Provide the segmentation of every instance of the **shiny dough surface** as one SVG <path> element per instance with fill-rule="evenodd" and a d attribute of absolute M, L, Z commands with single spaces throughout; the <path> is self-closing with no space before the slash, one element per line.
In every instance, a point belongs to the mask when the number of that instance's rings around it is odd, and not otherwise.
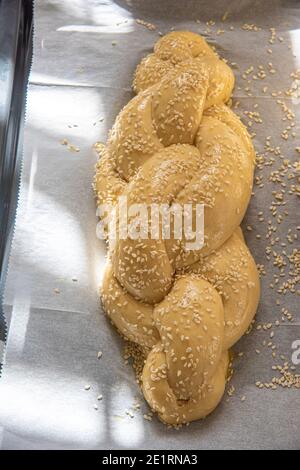
<path fill-rule="evenodd" d="M 143 59 L 136 69 L 133 86 L 136 96 L 121 110 L 110 133 L 106 145 L 100 147 L 94 185 L 98 204 L 110 204 L 116 211 L 120 196 L 126 196 L 128 204 L 143 203 L 202 203 L 204 207 L 204 245 L 201 249 L 185 250 L 185 239 L 135 239 L 118 237 L 109 248 L 109 254 L 101 290 L 101 297 L 104 310 L 122 335 L 142 348 L 146 357 L 141 377 L 142 390 L 149 405 L 165 423 L 176 425 L 203 418 L 213 411 L 220 401 L 224 392 L 228 367 L 228 350 L 247 330 L 256 312 L 260 292 L 259 279 L 255 263 L 245 243 L 240 226 L 251 197 L 255 159 L 253 146 L 246 128 L 226 104 L 230 98 L 234 84 L 234 76 L 231 69 L 199 35 L 184 31 L 168 33 L 156 43 L 153 52 Z"/>

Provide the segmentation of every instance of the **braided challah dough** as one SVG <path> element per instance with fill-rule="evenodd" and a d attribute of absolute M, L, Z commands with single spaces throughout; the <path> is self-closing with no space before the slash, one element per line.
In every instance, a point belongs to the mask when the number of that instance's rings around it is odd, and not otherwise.
<path fill-rule="evenodd" d="M 154 52 L 141 61 L 136 70 L 133 86 L 137 94 L 121 111 L 110 133 L 107 144 L 98 149 L 100 157 L 96 167 L 95 186 L 98 204 L 111 203 L 118 228 L 119 196 L 126 196 L 128 205 L 138 203 L 153 204 L 204 203 L 204 247 L 186 250 L 186 237 L 165 239 L 160 235 L 156 238 L 137 239 L 117 237 L 110 246 L 109 256 L 101 290 L 102 303 L 105 311 L 124 337 L 142 346 L 146 358 L 142 374 L 142 390 L 148 403 L 165 423 L 180 424 L 204 417 L 216 407 L 224 392 L 228 367 L 228 349 L 245 333 L 255 314 L 259 298 L 259 279 L 255 263 L 244 241 L 240 225 L 251 196 L 255 158 L 253 145 L 245 127 L 225 103 L 229 100 L 234 84 L 234 77 L 231 70 L 199 35 L 189 32 L 172 32 L 159 40 L 155 45 Z"/>

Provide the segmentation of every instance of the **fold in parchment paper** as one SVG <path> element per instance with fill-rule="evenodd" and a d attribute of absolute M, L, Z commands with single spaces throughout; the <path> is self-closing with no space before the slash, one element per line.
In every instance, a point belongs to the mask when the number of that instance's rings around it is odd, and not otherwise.
<path fill-rule="evenodd" d="M 9 329 L 4 367 L 0 383 L 0 441 L 3 449 L 76 448 L 214 449 L 277 448 L 299 449 L 300 390 L 296 388 L 296 374 L 300 374 L 300 367 L 292 364 L 293 344 L 300 336 L 300 324 L 295 282 L 299 261 L 298 227 L 299 223 L 296 170 L 299 142 L 299 109 L 300 15 L 299 2 L 270 0 L 203 1 L 145 0 L 66 1 L 42 0 L 35 3 L 34 61 L 30 79 L 24 149 L 24 165 L 19 208 L 5 296 L 5 308 Z M 167 33 L 171 29 L 186 29 L 201 33 L 233 67 L 236 78 L 233 105 L 253 134 L 258 160 L 254 192 L 243 226 L 247 242 L 262 272 L 262 296 L 253 331 L 235 346 L 234 374 L 220 406 L 208 418 L 177 430 L 169 429 L 153 417 L 152 422 L 144 418 L 150 412 L 138 389 L 132 369 L 122 358 L 123 342 L 104 316 L 98 300 L 98 287 L 105 261 L 105 245 L 96 238 L 95 205 L 91 186 L 96 156 L 92 149 L 92 143 L 106 140 L 107 133 L 120 109 L 132 97 L 131 82 L 136 63 L 151 50 L 160 33 Z M 279 386 L 274 390 L 258 383 L 271 383 L 274 376 L 286 383 L 295 381 L 291 388 Z M 273 368 L 287 362 L 291 375 Z M 144 20 L 156 28 L 143 25 Z"/>

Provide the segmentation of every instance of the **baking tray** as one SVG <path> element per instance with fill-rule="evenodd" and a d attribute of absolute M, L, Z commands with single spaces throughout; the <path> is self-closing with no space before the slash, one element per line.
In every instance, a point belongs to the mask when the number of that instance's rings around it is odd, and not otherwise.
<path fill-rule="evenodd" d="M 32 53 L 32 33 L 33 5 L 31 1 L 25 0 L 0 0 L 0 7 L 0 228 L 0 294 L 2 298 L 14 225 L 20 179 L 22 155 L 22 139 L 24 123 L 26 96 L 27 85 Z M 6 326 L 1 301 L 0 310 L 0 341 L 5 342 Z"/>
<path fill-rule="evenodd" d="M 4 449 L 236 449 L 299 448 L 300 398 L 299 390 L 280 387 L 276 390 L 258 389 L 256 381 L 269 382 L 274 375 L 281 376 L 271 368 L 283 355 L 291 362 L 292 342 L 300 338 L 299 298 L 288 290 L 283 296 L 276 291 L 293 269 L 287 257 L 277 260 L 266 249 L 271 205 L 284 217 L 275 234 L 287 247 L 275 244 L 273 249 L 290 255 L 297 246 L 297 239 L 289 241 L 299 223 L 299 202 L 292 186 L 297 184 L 295 177 L 289 178 L 299 156 L 295 149 L 299 144 L 300 119 L 298 101 L 284 94 L 297 80 L 295 73 L 300 66 L 299 34 L 300 30 L 299 2 L 274 0 L 88 0 L 36 0 L 34 14 L 34 51 L 28 91 L 21 190 L 5 289 L 4 306 L 7 320 L 10 324 L 6 346 L 5 362 L 0 380 L 0 446 Z M 234 346 L 234 374 L 220 406 L 204 420 L 195 422 L 179 430 L 169 429 L 155 418 L 148 422 L 143 417 L 149 410 L 137 386 L 131 366 L 122 360 L 124 343 L 100 309 L 98 287 L 105 263 L 106 247 L 96 236 L 96 217 L 92 186 L 96 156 L 91 146 L 97 141 L 104 141 L 120 109 L 132 98 L 131 83 L 135 66 L 152 48 L 160 33 L 166 34 L 171 28 L 191 30 L 202 34 L 233 67 L 236 81 L 233 97 L 233 108 L 247 124 L 250 120 L 249 112 L 254 113 L 251 131 L 256 133 L 254 142 L 258 157 L 253 195 L 243 225 L 247 243 L 261 271 L 262 295 L 253 330 Z M 285 115 L 279 101 L 283 100 L 295 114 L 295 138 L 282 139 L 281 133 L 288 124 L 282 120 Z M 242 76 L 253 66 L 252 77 L 261 63 L 268 70 L 271 61 L 276 72 L 248 83 Z M 281 147 L 281 155 L 266 151 L 266 139 L 269 135 L 272 148 Z M 286 205 L 280 205 L 273 194 L 284 190 Z M 272 360 L 271 340 L 276 343 L 278 354 L 276 362 Z M 80 150 L 74 153 L 61 143 L 65 139 Z M 150 30 L 136 19 L 155 24 L 156 30 Z M 282 309 L 293 313 L 293 323 L 283 316 Z M 261 325 L 276 322 L 280 325 L 264 330 Z M 283 174 L 284 188 L 277 180 L 278 172 Z M 137 399 L 141 403 L 140 411 L 132 410 Z M 274 27 L 276 35 L 274 44 L 270 42 Z M 271 93 L 280 91 L 285 95 L 273 97 Z M 278 274 L 278 286 L 270 287 Z M 96 359 L 99 349 L 103 352 L 101 360 Z M 285 160 L 290 161 L 288 170 L 284 170 Z M 96 399 L 99 394 L 104 396 L 100 404 Z M 135 415 L 132 419 L 126 410 Z"/>

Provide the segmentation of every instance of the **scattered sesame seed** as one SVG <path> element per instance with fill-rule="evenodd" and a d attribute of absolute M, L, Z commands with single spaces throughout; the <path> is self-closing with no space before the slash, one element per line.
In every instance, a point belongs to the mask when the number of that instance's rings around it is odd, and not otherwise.
<path fill-rule="evenodd" d="M 156 26 L 153 24 L 140 19 L 136 19 L 136 23 L 145 27 L 149 30 L 152 31 L 156 30 Z"/>
<path fill-rule="evenodd" d="M 300 164 L 292 162 L 292 157 L 287 150 L 286 144 L 296 137 L 296 117 L 286 98 L 299 98 L 299 85 L 293 83 L 300 80 L 300 72 L 296 71 L 291 76 L 291 87 L 286 90 L 275 89 L 272 84 L 280 69 L 276 60 L 276 51 L 279 43 L 284 43 L 284 38 L 278 37 L 275 28 L 270 28 L 265 51 L 272 56 L 273 63 L 266 60 L 267 55 L 261 59 L 264 63 L 257 65 L 251 65 L 241 72 L 241 80 L 244 86 L 238 86 L 238 91 L 248 97 L 255 96 L 254 90 L 264 93 L 282 115 L 282 127 L 278 136 L 267 136 L 262 143 L 260 151 L 255 158 L 257 171 L 254 180 L 255 189 L 253 196 L 259 195 L 259 189 L 273 187 L 268 193 L 271 202 L 264 205 L 264 212 L 258 212 L 253 226 L 247 225 L 246 230 L 254 233 L 248 235 L 250 239 L 255 236 L 265 251 L 257 268 L 261 277 L 268 276 L 267 285 L 272 291 L 275 312 L 282 322 L 293 321 L 294 315 L 284 306 L 284 294 L 300 293 L 296 289 L 299 279 L 299 250 L 292 246 L 296 246 L 298 228 L 284 231 L 285 224 L 288 219 L 289 197 L 300 196 L 300 190 L 297 177 Z M 130 159 L 130 153 L 148 155 L 152 155 L 158 151 L 150 135 L 145 137 L 137 117 L 136 107 L 131 107 L 127 117 L 130 128 L 134 129 L 123 147 L 119 146 L 116 152 L 120 161 L 114 171 L 120 172 L 120 192 L 135 175 L 138 169 L 135 161 Z M 129 284 L 134 288 L 143 290 L 144 286 L 139 279 L 145 275 L 141 268 L 135 270 L 136 262 L 147 267 L 148 255 L 151 262 L 165 254 L 164 250 L 159 251 L 155 248 L 150 252 L 145 244 L 139 242 L 132 253 L 129 249 L 124 256 L 124 266 L 120 266 L 121 278 L 126 280 L 127 272 L 131 275 Z M 172 129 L 172 136 L 168 129 L 169 123 L 174 121 L 174 117 L 170 111 L 174 105 L 170 104 L 168 111 L 160 114 L 161 124 L 155 123 L 155 132 L 159 129 L 171 138 L 166 144 L 162 138 L 158 139 L 157 146 L 168 146 L 176 141 L 176 136 L 182 136 L 187 128 L 180 115 Z M 174 377 L 178 377 L 176 388 L 185 391 L 184 381 L 187 369 L 193 370 L 196 355 L 194 351 L 187 348 L 182 357 L 176 355 L 175 349 L 168 361 L 175 370 Z M 165 350 L 169 350 L 176 336 L 182 343 L 190 339 L 190 324 L 186 322 L 187 331 L 182 332 L 178 324 L 169 328 L 159 323 L 159 333 Z M 142 347 L 132 343 L 126 343 L 124 358 L 126 363 L 132 362 L 136 373 L 137 382 L 141 384 L 141 374 L 144 366 L 145 352 Z M 244 111 L 244 117 L 254 139 L 263 121 L 263 113 L 259 113 L 259 103 L 254 103 L 252 111 Z M 275 390 L 279 385 L 292 382 L 295 387 L 297 377 L 284 368 L 284 379 L 275 378 L 270 382 L 255 381 L 256 386 L 261 389 Z M 229 272 L 228 277 L 237 294 L 242 288 L 250 289 L 254 287 L 250 279 L 242 279 L 243 288 L 238 285 L 237 272 Z M 191 322 L 193 328 L 201 328 L 201 334 L 205 335 L 209 328 L 199 312 L 194 312 Z M 160 369 L 151 370 L 151 384 L 167 378 L 167 367 L 164 363 Z M 263 336 L 273 338 L 272 323 L 262 323 L 255 328 Z M 216 277 L 213 285 L 225 301 L 229 299 L 222 283 L 222 276 Z M 207 31 L 219 36 L 226 30 L 216 27 L 214 20 L 206 22 Z M 263 346 L 268 347 L 273 359 L 276 357 L 276 346 L 272 341 L 264 340 Z M 262 29 L 254 24 L 245 23 L 241 28 L 247 32 L 257 32 Z M 156 326 L 141 326 L 142 335 L 151 337 Z M 138 331 L 144 320 L 143 314 L 138 314 L 136 325 L 131 325 L 132 330 Z M 232 328 L 239 325 L 239 321 L 225 319 L 225 327 Z M 115 309 L 126 306 L 122 299 L 111 301 Z M 164 293 L 164 280 L 161 276 L 157 282 L 159 291 Z M 104 155 L 106 148 L 100 143 L 95 146 L 97 152 Z M 160 102 L 159 97 L 153 98 L 153 109 L 159 108 Z M 208 207 L 213 207 L 214 202 L 206 189 Z M 214 183 L 215 192 L 224 191 L 218 184 L 218 177 Z M 170 249 L 170 256 L 177 256 L 177 245 Z M 233 386 L 226 391 L 230 398 L 236 391 Z M 233 100 L 233 109 L 241 109 L 240 102 Z M 259 80 L 270 80 L 268 86 L 261 87 Z M 161 273 L 158 264 L 153 264 L 153 272 Z M 124 175 L 123 165 L 128 165 L 128 175 Z M 150 25 L 142 20 L 135 21 L 144 26 Z M 152 420 L 152 415 L 145 414 L 143 419 Z M 188 315 L 184 308 L 182 317 L 188 319 Z M 192 116 L 188 125 L 192 128 L 194 124 Z M 172 260 L 172 269 L 176 270 L 176 261 Z M 201 260 L 208 272 L 211 267 Z M 174 163 L 171 169 L 174 173 L 178 169 Z M 228 187 L 230 187 L 230 178 L 226 176 Z M 281 321 L 275 320 L 274 325 L 279 326 Z M 246 332 L 249 333 L 253 327 L 253 322 Z M 227 11 L 222 17 L 222 21 L 226 20 Z M 164 66 L 170 59 L 163 59 Z M 300 147 L 296 147 L 296 152 L 300 154 Z M 260 355 L 260 349 L 255 349 L 256 353 Z M 195 380 L 191 373 L 189 380 Z M 242 211 L 238 207 L 236 215 Z M 135 274 L 130 274 L 132 266 Z M 242 396 L 240 401 L 244 401 L 246 397 Z M 176 271 L 176 277 L 182 274 Z M 122 332 L 126 337 L 129 332 Z M 135 336 L 130 330 L 130 336 Z M 196 274 L 203 275 L 203 271 Z M 114 130 L 112 134 L 115 139 Z"/>

